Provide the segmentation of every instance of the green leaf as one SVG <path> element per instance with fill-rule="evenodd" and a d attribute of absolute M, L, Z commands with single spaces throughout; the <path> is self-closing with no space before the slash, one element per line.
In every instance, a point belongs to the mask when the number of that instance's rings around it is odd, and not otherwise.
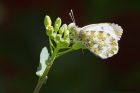
<path fill-rule="evenodd" d="M 40 63 L 38 68 L 37 69 L 36 75 L 38 76 L 42 76 L 44 72 L 46 67 L 47 67 L 46 63 L 47 59 L 48 61 L 49 55 L 47 47 L 44 47 L 41 52 L 40 55 Z"/>

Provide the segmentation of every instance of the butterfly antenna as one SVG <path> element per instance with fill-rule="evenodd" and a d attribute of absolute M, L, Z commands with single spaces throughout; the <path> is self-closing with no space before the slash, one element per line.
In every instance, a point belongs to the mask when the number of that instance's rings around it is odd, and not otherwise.
<path fill-rule="evenodd" d="M 72 9 L 69 14 L 73 22 L 75 23 L 75 20 L 74 15 Z"/>

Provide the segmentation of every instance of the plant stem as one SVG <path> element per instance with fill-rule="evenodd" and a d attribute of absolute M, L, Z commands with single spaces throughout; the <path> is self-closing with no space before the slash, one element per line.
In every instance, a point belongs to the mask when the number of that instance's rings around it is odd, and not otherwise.
<path fill-rule="evenodd" d="M 51 57 L 50 56 L 46 63 L 47 65 L 47 66 L 43 74 L 39 79 L 35 89 L 34 88 L 34 92 L 32 93 L 39 93 L 40 90 L 43 84 L 46 80 L 46 78 L 51 67 L 56 57 L 59 50 L 59 49 L 60 48 L 56 47 Z"/>
<path fill-rule="evenodd" d="M 51 40 L 50 35 L 49 37 L 50 49 L 52 55 L 53 53 L 54 46 Z"/>
<path fill-rule="evenodd" d="M 34 92 L 32 93 L 39 93 L 40 90 L 43 84 L 43 82 L 46 80 L 41 79 L 43 80 L 39 79 L 35 89 L 34 88 Z"/>
<path fill-rule="evenodd" d="M 57 58 L 67 53 L 74 51 L 72 48 L 68 49 L 68 50 L 58 53 Z"/>

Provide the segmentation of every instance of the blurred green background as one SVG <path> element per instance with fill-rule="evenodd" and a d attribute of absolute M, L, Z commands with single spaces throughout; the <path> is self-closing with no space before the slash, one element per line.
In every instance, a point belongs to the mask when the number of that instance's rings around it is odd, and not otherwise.
<path fill-rule="evenodd" d="M 42 47 L 48 46 L 48 39 L 45 34 L 44 21 L 44 17 L 47 13 L 52 18 L 53 22 L 57 16 L 61 17 L 63 23 L 68 23 L 72 22 L 68 14 L 70 11 L 70 9 L 73 9 L 77 25 L 80 27 L 90 24 L 104 22 L 113 22 L 121 25 L 124 30 L 123 36 L 119 43 L 120 49 L 118 54 L 113 57 L 106 60 L 103 60 L 97 57 L 88 51 L 84 51 L 84 53 L 80 50 L 66 55 L 56 60 L 50 72 L 47 84 L 42 88 L 40 93 L 140 93 L 140 31 L 139 27 L 140 23 L 140 0 L 1 0 L 0 3 L 0 93 L 32 93 L 36 85 L 38 77 L 35 74 L 37 67 L 39 63 L 39 57 Z"/>

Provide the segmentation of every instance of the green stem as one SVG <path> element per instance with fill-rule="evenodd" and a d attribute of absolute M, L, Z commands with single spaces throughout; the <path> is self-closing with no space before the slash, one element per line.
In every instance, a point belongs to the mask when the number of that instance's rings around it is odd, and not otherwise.
<path fill-rule="evenodd" d="M 53 54 L 54 45 L 53 44 L 49 35 L 49 40 L 50 46 L 51 54 Z"/>
<path fill-rule="evenodd" d="M 57 58 L 67 53 L 74 51 L 72 48 L 68 49 L 68 50 L 58 53 Z"/>
<path fill-rule="evenodd" d="M 43 84 L 46 80 L 46 78 L 51 67 L 56 57 L 59 50 L 59 49 L 60 48 L 56 47 L 51 57 L 47 60 L 48 62 L 47 61 L 47 66 L 43 74 L 39 79 L 35 89 L 34 88 L 34 92 L 32 93 L 39 93 L 40 90 Z"/>

